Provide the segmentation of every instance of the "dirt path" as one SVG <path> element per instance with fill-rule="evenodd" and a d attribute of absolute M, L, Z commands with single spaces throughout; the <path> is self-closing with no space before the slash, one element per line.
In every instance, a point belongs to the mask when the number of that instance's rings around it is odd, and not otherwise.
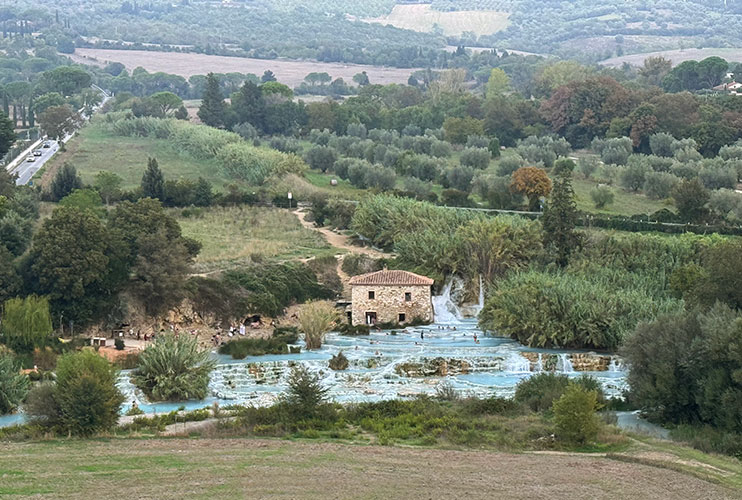
<path fill-rule="evenodd" d="M 428 499 L 438 498 L 551 500 L 560 499 L 741 499 L 742 493 L 674 470 L 592 456 L 572 455 L 543 455 L 378 446 L 345 445 L 336 443 L 255 439 L 167 439 L 58 440 L 50 442 L 3 443 L 0 449 L 0 497 L 11 494 L 13 498 L 72 498 L 76 499 L 133 498 L 161 499 L 216 498 L 388 499 L 393 498 Z"/>
<path fill-rule="evenodd" d="M 361 247 L 350 243 L 350 239 L 347 235 L 341 234 L 324 227 L 317 227 L 311 222 L 306 219 L 308 212 L 301 208 L 299 208 L 293 212 L 305 228 L 321 233 L 330 245 L 337 249 L 346 252 L 339 252 L 335 255 L 338 261 L 337 272 L 343 285 L 343 297 L 350 298 L 350 292 L 348 284 L 350 276 L 342 270 L 343 260 L 348 253 L 355 254 L 363 254 L 375 259 L 392 257 L 393 255 L 389 253 L 385 253 L 369 247 Z"/>

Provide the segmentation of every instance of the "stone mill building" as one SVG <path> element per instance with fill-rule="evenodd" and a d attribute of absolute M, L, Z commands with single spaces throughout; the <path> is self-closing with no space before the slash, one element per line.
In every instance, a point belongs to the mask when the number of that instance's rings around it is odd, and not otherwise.
<path fill-rule="evenodd" d="M 433 309 L 431 291 L 434 280 L 430 278 L 406 271 L 384 270 L 352 277 L 350 281 L 352 292 L 351 321 L 353 325 L 385 323 L 397 323 L 401 324 L 417 319 L 427 322 L 433 322 Z"/>

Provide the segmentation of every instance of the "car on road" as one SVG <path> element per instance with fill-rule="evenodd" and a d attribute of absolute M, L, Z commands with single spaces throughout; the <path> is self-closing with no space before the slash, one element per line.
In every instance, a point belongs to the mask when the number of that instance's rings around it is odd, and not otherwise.
<path fill-rule="evenodd" d="M 42 146 L 44 148 L 50 148 L 51 146 L 51 142 L 49 141 L 45 141 Z"/>
<path fill-rule="evenodd" d="M 33 152 L 33 156 L 38 157 L 42 156 L 42 154 L 43 154 L 41 150 L 36 150 Z"/>
<path fill-rule="evenodd" d="M 26 162 L 35 162 L 36 160 L 36 158 L 35 157 L 30 155 L 26 158 Z"/>

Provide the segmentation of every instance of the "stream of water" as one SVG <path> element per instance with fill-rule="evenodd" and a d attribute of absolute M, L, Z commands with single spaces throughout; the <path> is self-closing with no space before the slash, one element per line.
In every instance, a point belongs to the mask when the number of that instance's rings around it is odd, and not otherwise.
<path fill-rule="evenodd" d="M 221 405 L 242 404 L 261 406 L 272 404 L 285 389 L 292 365 L 303 364 L 310 371 L 319 375 L 331 398 L 339 402 L 356 402 L 415 397 L 420 394 L 435 394 L 437 385 L 445 380 L 461 393 L 480 397 L 497 396 L 512 396 L 519 381 L 541 371 L 553 371 L 575 377 L 585 373 L 593 376 L 599 380 L 608 396 L 618 396 L 625 387 L 625 373 L 618 358 L 604 359 L 603 370 L 577 372 L 572 363 L 573 352 L 528 348 L 510 339 L 486 336 L 477 328 L 476 319 L 464 319 L 451 294 L 453 284 L 453 280 L 444 287 L 442 295 L 433 298 L 436 324 L 418 327 L 409 327 L 396 331 L 379 331 L 367 336 L 350 337 L 330 332 L 321 349 L 305 352 L 303 342 L 298 342 L 303 351 L 298 354 L 268 355 L 237 360 L 214 353 L 219 362 L 209 382 L 209 397 L 203 400 L 174 403 L 150 403 L 142 393 L 131 384 L 128 370 L 121 373 L 118 385 L 126 398 L 122 411 L 126 411 L 135 403 L 147 413 L 169 412 L 183 405 L 189 410 L 205 407 L 217 402 Z M 341 351 L 349 359 L 348 370 L 335 371 L 328 368 L 329 358 Z M 0 417 L 0 427 L 18 422 L 19 416 Z M 484 294 L 480 292 L 480 303 L 474 307 L 481 311 Z"/>

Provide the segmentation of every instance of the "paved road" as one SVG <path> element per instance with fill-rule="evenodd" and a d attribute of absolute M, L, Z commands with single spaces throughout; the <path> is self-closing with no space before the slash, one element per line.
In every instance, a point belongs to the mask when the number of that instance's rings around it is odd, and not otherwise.
<path fill-rule="evenodd" d="M 48 149 L 40 147 L 37 149 L 42 152 L 42 156 L 36 157 L 34 162 L 28 162 L 24 159 L 16 168 L 11 171 L 12 174 L 17 174 L 18 176 L 16 183 L 18 185 L 25 185 L 29 183 L 34 175 L 43 167 L 46 162 L 52 158 L 54 154 L 58 151 L 59 145 L 57 141 L 48 140 L 51 145 Z"/>
<path fill-rule="evenodd" d="M 28 154 L 22 159 L 19 158 L 20 163 L 15 167 L 11 169 L 11 174 L 18 174 L 16 185 L 25 185 L 30 183 L 32 178 L 59 149 L 59 142 L 54 140 L 48 140 L 44 142 L 50 143 L 50 148 L 44 148 L 40 146 L 35 149 L 42 152 L 41 156 L 34 157 L 35 161 L 31 162 L 27 162 Z M 100 104 L 92 109 L 94 114 L 101 107 L 112 97 L 101 88 L 94 85 L 92 87 L 103 94 L 103 98 Z M 68 142 L 74 135 L 74 133 L 64 137 L 63 142 Z M 83 118 L 88 121 L 89 117 L 82 114 Z M 82 113 L 82 110 L 77 111 Z"/>

